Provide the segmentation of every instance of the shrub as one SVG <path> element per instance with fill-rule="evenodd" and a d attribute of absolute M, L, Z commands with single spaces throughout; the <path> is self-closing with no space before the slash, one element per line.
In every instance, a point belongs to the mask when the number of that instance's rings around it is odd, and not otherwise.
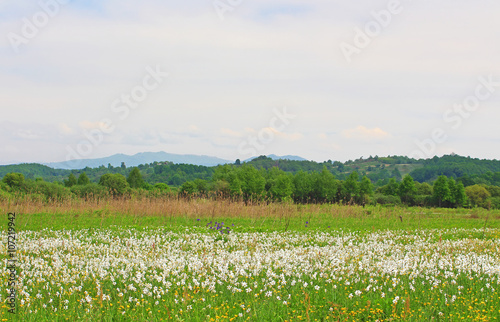
<path fill-rule="evenodd" d="M 158 183 L 154 185 L 153 189 L 161 191 L 169 191 L 170 189 L 170 188 L 167 184 L 163 183 Z"/>
<path fill-rule="evenodd" d="M 121 196 L 125 194 L 129 189 L 129 185 L 126 178 L 121 174 L 111 174 L 107 173 L 109 174 L 104 174 L 100 179 L 100 180 L 99 184 L 109 189 L 110 193 L 115 196 Z"/>
<path fill-rule="evenodd" d="M 20 173 L 8 173 L 3 177 L 2 182 L 6 184 L 10 187 L 15 189 L 19 189 L 22 188 L 25 181 L 24 175 Z"/>
<path fill-rule="evenodd" d="M 500 209 L 500 197 L 492 197 L 488 199 L 487 202 L 492 209 Z"/>
<path fill-rule="evenodd" d="M 59 184 L 42 181 L 37 181 L 28 183 L 28 188 L 30 193 L 39 194 L 45 196 L 46 201 L 63 201 L 71 197 L 71 191 L 70 189 Z"/>
<path fill-rule="evenodd" d="M 81 198 L 90 199 L 98 199 L 107 197 L 109 195 L 109 191 L 106 187 L 99 185 L 95 183 L 88 183 L 90 184 L 82 185 L 77 185 L 72 187 L 71 190 L 72 193 Z"/>
<path fill-rule="evenodd" d="M 486 201 L 491 195 L 485 187 L 480 185 L 475 185 L 465 188 L 465 192 L 470 201 L 473 207 L 474 206 L 484 207 L 487 208 L 488 206 L 486 202 Z"/>
<path fill-rule="evenodd" d="M 379 204 L 384 205 L 388 205 L 392 204 L 393 205 L 397 205 L 401 204 L 401 200 L 399 196 L 389 195 L 377 194 L 374 196 L 374 200 Z"/>

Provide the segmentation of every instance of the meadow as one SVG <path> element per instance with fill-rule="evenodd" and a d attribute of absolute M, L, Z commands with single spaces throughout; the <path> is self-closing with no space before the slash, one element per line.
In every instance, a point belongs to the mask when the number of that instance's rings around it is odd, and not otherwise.
<path fill-rule="evenodd" d="M 227 200 L 139 199 L 73 200 L 58 203 L 33 200 L 28 197 L 1 200 L 0 208 L 5 217 L 1 252 L 3 281 L 0 291 L 3 306 L 0 319 L 19 321 L 163 321 L 432 321 L 492 321 L 500 319 L 500 213 L 483 209 L 449 209 L 386 207 L 379 206 L 299 205 L 288 203 L 246 203 Z M 17 291 L 15 315 L 8 312 L 7 217 L 8 212 L 15 212 L 17 270 L 15 283 Z"/>

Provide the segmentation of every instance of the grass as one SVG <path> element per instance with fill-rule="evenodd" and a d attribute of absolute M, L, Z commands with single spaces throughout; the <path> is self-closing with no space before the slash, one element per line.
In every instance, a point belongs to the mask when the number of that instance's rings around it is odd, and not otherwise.
<path fill-rule="evenodd" d="M 263 231 L 291 231 L 328 230 L 369 231 L 390 229 L 395 230 L 466 228 L 500 228 L 500 211 L 488 211 L 484 209 L 438 209 L 371 206 L 363 207 L 359 206 L 315 205 L 278 204 L 233 202 L 229 200 L 188 200 L 172 198 L 174 199 L 111 199 L 100 201 L 69 200 L 63 203 L 49 203 L 28 200 L 16 201 L 9 200 L 0 202 L 1 213 L 17 212 L 17 230 L 67 229 L 106 228 L 114 226 L 139 228 L 164 226 L 174 230 L 180 227 L 189 227 L 198 226 L 209 221 L 230 222 L 240 229 Z"/>
<path fill-rule="evenodd" d="M 428 321 L 488 321 L 500 318 L 500 212 L 481 209 L 435 209 L 373 206 L 307 205 L 232 202 L 228 200 L 142 199 L 71 200 L 60 203 L 47 203 L 26 198 L 22 200 L 4 199 L 0 204 L 1 213 L 16 212 L 18 270 L 16 284 L 18 291 L 16 315 L 8 315 L 5 304 L 0 312 L 0 319 L 22 321 L 82 320 L 87 321 L 228 321 Z M 4 269 L 0 292 L 2 301 L 6 301 L 8 274 Z M 6 267 L 6 242 L 0 259 Z M 1 236 L 6 240 L 7 218 Z"/>

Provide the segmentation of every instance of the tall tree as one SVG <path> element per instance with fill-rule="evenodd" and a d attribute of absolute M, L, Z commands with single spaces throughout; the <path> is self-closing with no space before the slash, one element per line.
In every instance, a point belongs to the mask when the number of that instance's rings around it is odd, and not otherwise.
<path fill-rule="evenodd" d="M 237 169 L 238 178 L 241 182 L 241 189 L 243 193 L 243 197 L 247 200 L 255 198 L 259 199 L 263 196 L 265 189 L 265 180 L 261 173 L 257 169 L 252 166 L 248 165 L 243 165 L 242 167 Z"/>
<path fill-rule="evenodd" d="M 349 202 L 356 201 L 353 199 L 355 199 L 359 192 L 359 174 L 355 171 L 354 170 L 344 182 L 343 184 L 345 191 L 346 196 L 346 200 L 345 201 Z"/>
<path fill-rule="evenodd" d="M 140 168 L 134 167 L 128 176 L 127 181 L 131 188 L 137 189 L 138 188 L 144 188 L 145 184 L 145 182 L 139 169 Z"/>
<path fill-rule="evenodd" d="M 68 180 L 64 180 L 64 185 L 67 187 L 71 187 L 77 184 L 77 180 L 76 176 L 72 173 L 70 173 L 69 177 L 68 175 Z"/>
<path fill-rule="evenodd" d="M 398 168 L 397 167 L 396 165 L 393 172 L 393 174 L 394 178 L 398 181 L 400 181 L 402 178 L 402 176 Z"/>
<path fill-rule="evenodd" d="M 441 207 L 445 205 L 449 202 L 451 198 L 451 194 L 448 183 L 448 180 L 446 176 L 443 175 L 438 177 L 438 179 L 434 182 L 433 187 L 433 197 L 438 206 Z"/>
<path fill-rule="evenodd" d="M 23 174 L 19 173 L 8 173 L 3 177 L 2 181 L 8 185 L 12 188 L 21 188 L 21 187 L 24 183 L 25 179 Z"/>
<path fill-rule="evenodd" d="M 466 203 L 467 199 L 467 195 L 466 195 L 464 186 L 462 182 L 458 182 L 456 183 L 455 183 L 453 191 L 451 192 L 453 196 L 455 207 L 463 207 Z"/>
<path fill-rule="evenodd" d="M 275 178 L 270 186 L 269 191 L 270 197 L 276 200 L 281 201 L 289 200 L 293 192 L 293 182 L 290 175 L 286 174 L 287 173 L 282 173 Z"/>
<path fill-rule="evenodd" d="M 373 185 L 369 178 L 365 176 L 364 175 L 359 185 L 359 193 L 360 201 L 363 205 L 365 204 L 369 201 L 369 197 L 373 194 Z"/>
<path fill-rule="evenodd" d="M 187 197 L 191 197 L 195 195 L 198 192 L 197 187 L 195 183 L 190 181 L 186 181 L 188 182 L 183 183 L 181 187 L 180 188 L 180 193 L 185 196 Z"/>
<path fill-rule="evenodd" d="M 486 201 L 491 195 L 484 186 L 478 185 L 474 185 L 466 188 L 465 187 L 465 192 L 471 203 L 474 206 L 486 207 L 487 206 Z"/>
<path fill-rule="evenodd" d="M 109 189 L 110 193 L 115 196 L 120 196 L 126 193 L 128 188 L 129 188 L 129 185 L 125 177 L 121 174 L 111 174 L 107 173 L 109 174 L 104 174 L 100 179 L 99 184 Z"/>
<path fill-rule="evenodd" d="M 315 176 L 315 181 L 312 189 L 315 195 L 315 199 L 320 202 L 335 202 L 337 194 L 338 185 L 334 175 L 328 170 L 326 166 L 323 166 L 322 172 Z"/>
<path fill-rule="evenodd" d="M 413 179 L 410 175 L 406 175 L 403 179 L 403 180 L 399 186 L 399 189 L 398 194 L 400 197 L 402 202 L 406 204 L 412 203 L 414 199 L 416 194 L 416 190 L 415 183 Z"/>
<path fill-rule="evenodd" d="M 85 172 L 83 172 L 79 175 L 77 183 L 79 185 L 86 185 L 90 184 L 90 180 Z"/>
<path fill-rule="evenodd" d="M 293 180 L 294 188 L 293 195 L 296 202 L 306 203 L 310 201 L 312 188 L 311 175 L 308 173 L 301 170 L 295 174 Z"/>

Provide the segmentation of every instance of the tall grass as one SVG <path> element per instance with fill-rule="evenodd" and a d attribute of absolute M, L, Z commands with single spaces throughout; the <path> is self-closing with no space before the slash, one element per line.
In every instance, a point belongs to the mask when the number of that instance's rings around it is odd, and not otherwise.
<path fill-rule="evenodd" d="M 150 197 L 141 196 L 114 198 L 73 198 L 60 201 L 47 201 L 34 195 L 18 195 L 0 200 L 0 209 L 3 213 L 14 212 L 18 213 L 18 229 L 73 228 L 109 227 L 111 225 L 120 225 L 140 227 L 163 225 L 173 227 L 181 225 L 190 226 L 209 221 L 228 220 L 245 227 L 280 230 L 329 229 L 370 230 L 381 229 L 411 229 L 464 227 L 465 228 L 491 228 L 500 227 L 500 211 L 490 211 L 483 209 L 453 209 L 415 208 L 372 206 L 346 206 L 335 204 L 311 204 L 305 205 L 290 203 L 269 203 L 261 201 L 246 202 L 224 198 L 214 199 L 192 198 L 179 198 L 174 196 Z"/>

